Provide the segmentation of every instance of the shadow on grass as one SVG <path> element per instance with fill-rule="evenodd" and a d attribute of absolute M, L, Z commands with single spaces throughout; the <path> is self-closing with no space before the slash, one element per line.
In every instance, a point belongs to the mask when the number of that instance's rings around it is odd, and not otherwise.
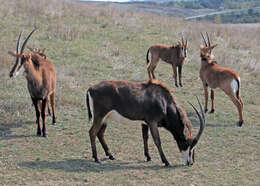
<path fill-rule="evenodd" d="M 133 164 L 140 164 L 145 162 L 115 162 L 118 160 L 116 160 L 112 162 L 107 162 L 103 161 L 102 164 L 97 164 L 92 161 L 84 159 L 67 159 L 69 160 L 59 161 L 31 161 L 19 163 L 19 166 L 34 169 L 45 169 L 62 170 L 68 172 L 102 172 L 106 171 L 127 170 L 154 170 L 169 169 L 173 169 L 187 167 L 184 165 L 171 165 L 170 167 L 166 167 L 162 165 L 143 166 L 139 165 L 130 165 Z M 146 163 L 149 164 L 149 162 Z"/>
<path fill-rule="evenodd" d="M 11 129 L 14 128 L 19 128 L 23 125 L 22 124 L 21 122 L 17 123 L 0 123 L 0 139 L 1 139 L 5 138 L 11 135 L 12 133 Z"/>
<path fill-rule="evenodd" d="M 32 125 L 36 123 L 32 121 L 27 121 L 25 122 L 18 122 L 4 123 L 0 123 L 0 140 L 9 139 L 18 138 L 29 137 L 33 137 L 34 135 L 19 135 L 11 134 L 13 133 L 12 130 L 14 128 L 19 128 L 23 126 L 24 125 Z M 35 137 L 36 135 L 35 133 Z"/>

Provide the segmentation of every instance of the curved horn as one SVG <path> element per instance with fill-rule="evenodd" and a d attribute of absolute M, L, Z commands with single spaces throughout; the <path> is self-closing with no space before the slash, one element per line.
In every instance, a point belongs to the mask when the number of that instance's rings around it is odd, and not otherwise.
<path fill-rule="evenodd" d="M 33 32 L 37 30 L 37 28 L 35 28 L 35 29 L 31 31 L 31 32 L 27 37 L 24 42 L 22 46 L 20 54 L 21 53 L 23 53 L 24 49 L 26 45 L 26 44 L 33 33 Z"/>
<path fill-rule="evenodd" d="M 209 48 L 211 46 L 209 37 L 207 31 L 206 34 L 208 42 Z"/>
<path fill-rule="evenodd" d="M 19 54 L 20 46 L 20 42 L 23 31 L 22 30 L 19 34 L 17 42 L 16 53 L 17 54 Z"/>
<path fill-rule="evenodd" d="M 200 121 L 200 128 L 198 132 L 198 133 L 194 139 L 192 145 L 191 143 L 191 148 L 193 148 L 197 143 L 198 142 L 201 135 L 202 134 L 205 127 L 205 116 L 203 108 L 197 96 L 196 97 L 200 107 L 201 113 L 201 115 L 197 109 L 195 109 L 197 108 L 192 105 L 194 104 L 192 104 L 189 102 L 188 102 L 193 108 L 198 116 Z"/>
<path fill-rule="evenodd" d="M 201 35 L 204 41 L 205 46 L 207 47 L 208 46 L 206 41 L 201 31 Z"/>
<path fill-rule="evenodd" d="M 182 34 L 182 44 L 184 47 L 184 39 Z"/>

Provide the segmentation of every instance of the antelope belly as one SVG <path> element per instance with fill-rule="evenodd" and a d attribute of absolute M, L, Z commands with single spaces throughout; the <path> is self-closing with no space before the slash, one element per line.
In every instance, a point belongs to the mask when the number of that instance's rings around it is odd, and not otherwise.
<path fill-rule="evenodd" d="M 112 121 L 114 121 L 120 123 L 125 123 L 127 124 L 130 123 L 128 124 L 133 123 L 137 123 L 137 121 L 140 125 L 140 123 L 144 123 L 144 121 L 138 120 L 131 120 L 123 116 L 116 111 L 114 110 L 111 111 L 104 117 L 103 122 Z"/>

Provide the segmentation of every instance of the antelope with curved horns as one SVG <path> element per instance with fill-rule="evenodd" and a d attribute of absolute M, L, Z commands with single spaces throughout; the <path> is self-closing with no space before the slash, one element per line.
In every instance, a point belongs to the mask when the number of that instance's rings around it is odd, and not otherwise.
<path fill-rule="evenodd" d="M 205 46 L 200 46 L 201 67 L 200 68 L 200 79 L 202 80 L 205 96 L 205 112 L 209 111 L 208 110 L 208 87 L 212 88 L 211 89 L 211 97 L 212 105 L 210 113 L 214 113 L 214 90 L 215 88 L 219 88 L 225 92 L 230 98 L 237 108 L 239 115 L 239 119 L 238 126 L 242 126 L 243 122 L 244 121 L 242 112 L 243 108 L 243 102 L 240 96 L 240 79 L 239 74 L 231 69 L 224 67 L 219 66 L 216 61 L 213 61 L 212 58 L 213 58 L 212 53 L 213 48 L 217 46 L 216 44 L 211 46 L 210 39 L 207 32 L 206 31 L 207 41 L 206 40 L 203 34 L 201 33 Z"/>
<path fill-rule="evenodd" d="M 159 44 L 154 45 L 149 48 L 146 56 L 147 68 L 149 79 L 155 79 L 154 71 L 160 59 L 165 62 L 171 65 L 172 65 L 173 73 L 173 77 L 175 80 L 175 86 L 178 87 L 177 78 L 177 70 L 178 68 L 179 84 L 182 88 L 182 68 L 185 62 L 186 62 L 187 50 L 188 45 L 187 40 L 184 43 L 184 39 L 182 35 L 182 42 L 178 41 L 177 45 L 170 46 Z M 151 61 L 149 61 L 149 51 L 151 54 Z"/>
<path fill-rule="evenodd" d="M 205 120 L 204 111 L 199 101 L 201 113 L 191 104 L 199 118 L 200 122 L 200 128 L 196 137 L 193 137 L 191 131 L 192 126 L 190 121 L 187 116 L 185 111 L 177 104 L 172 92 L 163 84 L 156 80 L 151 80 L 141 83 L 126 81 L 103 81 L 90 87 L 86 93 L 86 97 L 89 119 L 93 119 L 93 124 L 89 132 L 94 162 L 101 163 L 97 156 L 96 143 L 95 141 L 97 136 L 105 152 L 109 159 L 114 160 L 112 155 L 104 138 L 104 134 L 107 126 L 107 120 L 110 118 L 122 122 L 132 121 L 145 122 L 142 126 L 142 130 L 144 143 L 144 154 L 149 162 L 151 159 L 148 149 L 148 129 L 150 129 L 154 142 L 159 152 L 161 159 L 165 166 L 170 166 L 162 150 L 158 127 L 163 127 L 171 133 L 176 141 L 179 149 L 183 155 L 185 165 L 192 165 L 194 161 L 194 148 L 200 138 L 205 126 Z"/>
<path fill-rule="evenodd" d="M 33 52 L 24 52 L 25 46 L 29 39 L 36 29 L 35 27 L 27 37 L 24 42 L 20 50 L 20 43 L 22 32 L 20 32 L 17 43 L 16 52 L 9 52 L 12 56 L 16 57 L 16 61 L 10 73 L 10 78 L 14 77 L 18 75 L 22 67 L 23 67 L 26 79 L 27 79 L 27 84 L 30 95 L 35 108 L 36 113 L 37 131 L 37 136 L 48 137 L 46 130 L 45 121 L 45 116 L 47 103 L 49 98 L 51 99 L 51 102 L 53 114 L 53 124 L 56 124 L 55 102 L 56 84 L 56 75 L 55 71 L 54 66 L 51 62 L 45 59 L 38 54 Z M 41 128 L 40 116 L 42 119 L 42 126 Z M 41 109 L 39 109 L 40 102 L 41 100 Z"/>
<path fill-rule="evenodd" d="M 46 53 L 46 48 L 43 49 L 43 50 L 36 48 L 32 48 L 28 46 L 26 47 L 32 52 L 39 55 L 45 59 L 47 58 Z M 49 115 L 51 116 L 51 107 L 49 101 L 47 102 L 48 114 Z M 39 108 L 41 108 L 41 101 L 39 101 Z"/>

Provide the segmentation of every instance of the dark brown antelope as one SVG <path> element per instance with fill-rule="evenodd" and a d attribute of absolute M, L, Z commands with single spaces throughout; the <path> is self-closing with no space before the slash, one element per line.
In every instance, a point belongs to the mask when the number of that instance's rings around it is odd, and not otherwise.
<path fill-rule="evenodd" d="M 177 78 L 177 68 L 178 70 L 179 80 L 179 84 L 182 88 L 182 68 L 186 60 L 187 52 L 187 46 L 188 48 L 187 39 L 186 39 L 185 43 L 183 37 L 182 36 L 182 42 L 179 41 L 177 45 L 170 46 L 159 44 L 154 45 L 149 48 L 147 52 L 146 58 L 147 64 L 147 68 L 149 79 L 155 79 L 154 71 L 160 59 L 165 62 L 171 65 L 172 65 L 173 73 L 173 77 L 175 80 L 175 86 L 178 87 Z M 149 61 L 149 51 L 151 54 L 151 61 Z"/>
<path fill-rule="evenodd" d="M 90 121 L 93 116 L 93 124 L 89 132 L 94 162 L 101 163 L 97 156 L 96 145 L 95 141 L 97 136 L 107 156 L 112 160 L 114 159 L 104 139 L 104 135 L 107 125 L 107 120 L 111 118 L 120 122 L 135 121 L 142 123 L 142 128 L 144 144 L 144 154 L 149 162 L 151 159 L 148 149 L 148 129 L 150 129 L 154 142 L 158 149 L 162 161 L 167 167 L 169 164 L 162 150 L 158 127 L 163 127 L 171 133 L 176 141 L 179 149 L 183 155 L 185 165 L 192 165 L 194 161 L 194 148 L 198 141 L 205 127 L 205 121 L 204 110 L 200 104 L 201 113 L 191 104 L 199 118 L 200 122 L 200 128 L 196 137 L 193 137 L 191 131 L 192 125 L 185 112 L 176 102 L 172 92 L 164 85 L 158 81 L 154 80 L 149 80 L 149 81 L 141 83 L 125 81 L 103 81 L 89 88 L 86 95 L 87 106 Z"/>
<path fill-rule="evenodd" d="M 204 89 L 205 97 L 205 112 L 209 111 L 208 110 L 208 87 L 212 88 L 211 89 L 211 97 L 212 105 L 210 113 L 214 113 L 214 89 L 219 88 L 225 92 L 230 98 L 237 108 L 239 115 L 239 119 L 238 126 L 242 126 L 243 122 L 244 121 L 242 112 L 243 108 L 243 102 L 240 96 L 240 79 L 239 74 L 231 69 L 219 66 L 216 61 L 212 60 L 212 49 L 218 45 L 211 45 L 209 37 L 207 33 L 206 32 L 208 42 L 206 42 L 205 38 L 202 33 L 201 33 L 205 46 L 200 46 L 201 65 L 200 72 L 200 77 L 202 81 Z"/>
<path fill-rule="evenodd" d="M 12 56 L 16 57 L 16 61 L 10 73 L 10 78 L 14 77 L 18 75 L 22 67 L 23 67 L 25 75 L 27 82 L 28 89 L 36 111 L 37 132 L 37 136 L 41 136 L 46 137 L 48 136 L 46 130 L 45 122 L 45 118 L 46 108 L 49 96 L 51 100 L 52 109 L 53 113 L 53 124 L 56 124 L 55 102 L 56 84 L 56 75 L 55 70 L 53 64 L 36 53 L 32 52 L 24 52 L 25 46 L 29 39 L 36 29 L 34 29 L 27 37 L 24 42 L 20 50 L 20 43 L 22 32 L 20 32 L 17 43 L 16 52 L 9 52 Z M 40 110 L 38 106 L 40 101 L 42 102 L 42 107 Z M 40 115 L 42 118 L 42 126 L 41 128 Z"/>

